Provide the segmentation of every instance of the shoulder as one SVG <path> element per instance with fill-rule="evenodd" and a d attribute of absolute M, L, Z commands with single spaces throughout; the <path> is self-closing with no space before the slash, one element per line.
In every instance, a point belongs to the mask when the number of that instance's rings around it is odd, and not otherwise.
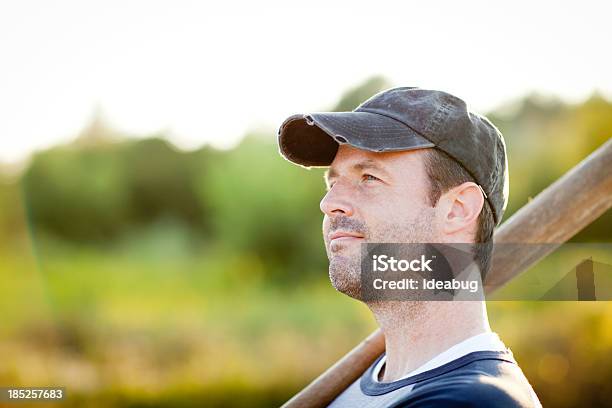
<path fill-rule="evenodd" d="M 527 407 L 541 407 L 529 383 L 518 366 L 514 364 L 502 364 L 495 364 L 495 368 L 483 372 L 480 367 L 467 367 L 451 376 L 446 376 L 435 381 L 427 381 L 415 388 L 413 392 L 405 400 L 400 402 L 396 407 L 437 407 L 441 406 L 448 407 L 506 407 L 510 408 Z"/>

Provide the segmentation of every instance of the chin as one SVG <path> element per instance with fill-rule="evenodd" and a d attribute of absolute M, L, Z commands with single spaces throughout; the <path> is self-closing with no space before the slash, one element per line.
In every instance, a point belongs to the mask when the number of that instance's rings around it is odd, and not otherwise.
<path fill-rule="evenodd" d="M 359 259 L 361 255 L 361 243 L 357 242 L 345 243 L 347 242 L 341 242 L 339 243 L 333 243 L 328 246 L 328 254 L 331 254 L 330 259 L 335 256 L 339 256 L 356 259 Z"/>
<path fill-rule="evenodd" d="M 329 276 L 333 287 L 338 291 L 357 300 L 361 300 L 361 290 L 360 267 L 358 262 L 358 258 L 349 257 L 338 255 L 332 255 L 329 267 Z"/>

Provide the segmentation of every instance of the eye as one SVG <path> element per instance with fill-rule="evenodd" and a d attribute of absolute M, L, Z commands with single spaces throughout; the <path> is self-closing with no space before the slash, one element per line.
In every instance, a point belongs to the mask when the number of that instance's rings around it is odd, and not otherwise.
<path fill-rule="evenodd" d="M 370 174 L 364 174 L 362 177 L 362 181 L 381 181 L 380 179 Z"/>

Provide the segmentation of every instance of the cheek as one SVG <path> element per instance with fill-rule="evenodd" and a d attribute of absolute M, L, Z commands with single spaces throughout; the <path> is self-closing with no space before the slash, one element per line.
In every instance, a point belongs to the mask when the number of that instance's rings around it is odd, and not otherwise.
<path fill-rule="evenodd" d="M 411 225 L 417 223 L 426 213 L 429 219 L 432 208 L 426 203 L 416 193 L 410 194 L 395 192 L 389 192 L 373 200 L 364 200 L 363 205 L 359 207 L 364 220 L 373 233 L 378 232 L 383 232 L 387 233 L 391 229 L 403 228 L 401 226 Z"/>
<path fill-rule="evenodd" d="M 393 200 L 385 200 L 378 199 L 373 201 L 363 201 L 359 207 L 359 217 L 366 226 L 369 239 L 378 240 L 382 232 L 383 235 L 389 228 L 390 224 L 397 222 L 399 216 L 404 216 L 398 211 L 399 205 Z"/>
<path fill-rule="evenodd" d="M 363 194 L 360 209 L 364 213 L 373 218 L 386 220 L 410 217 L 410 215 L 418 213 L 422 206 L 420 201 L 416 195 L 407 194 L 403 191 L 396 191 L 389 189 L 389 190 L 378 192 L 378 194 Z"/>

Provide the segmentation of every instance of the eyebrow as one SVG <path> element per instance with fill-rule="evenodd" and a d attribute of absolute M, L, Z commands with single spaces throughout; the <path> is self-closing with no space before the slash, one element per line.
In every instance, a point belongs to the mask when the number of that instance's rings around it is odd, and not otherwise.
<path fill-rule="evenodd" d="M 351 170 L 357 171 L 370 170 L 374 170 L 378 171 L 382 173 L 386 176 L 390 175 L 378 162 L 372 159 L 367 159 L 354 164 L 351 166 Z M 338 177 L 338 172 L 334 169 L 330 167 L 325 173 L 324 177 L 327 184 L 331 178 Z"/>

